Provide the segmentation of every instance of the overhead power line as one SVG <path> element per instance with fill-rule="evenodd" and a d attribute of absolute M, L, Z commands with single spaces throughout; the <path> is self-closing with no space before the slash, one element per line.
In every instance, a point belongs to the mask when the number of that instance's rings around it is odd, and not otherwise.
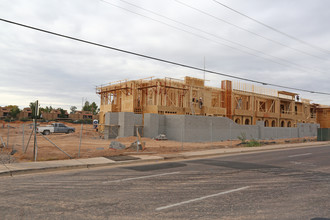
<path fill-rule="evenodd" d="M 266 40 L 276 44 L 290 49 L 305 55 L 316 58 L 322 60 L 328 60 L 323 57 L 317 56 L 315 55 L 296 48 L 290 46 L 273 39 L 269 38 L 245 28 L 227 21 L 228 20 L 223 19 L 206 12 L 202 10 L 187 4 L 178 0 L 174 0 L 178 3 L 196 11 L 203 14 L 222 22 L 241 30 L 249 33 L 254 35 L 258 37 Z M 125 2 L 127 1 L 121 0 L 119 0 Z M 130 4 L 132 3 L 128 3 L 126 4 Z"/>
<path fill-rule="evenodd" d="M 317 46 L 302 40 L 296 37 L 284 32 L 277 29 L 256 19 L 253 18 L 243 13 L 216 0 L 211 0 L 218 4 L 234 12 L 251 20 L 257 23 L 274 31 L 287 37 L 291 39 L 299 42 L 310 47 L 328 54 L 330 53 L 330 51 L 319 47 Z"/>
<path fill-rule="evenodd" d="M 209 70 L 202 68 L 192 66 L 176 62 L 163 59 L 134 52 L 126 50 L 97 43 L 90 41 L 85 40 L 54 32 L 39 28 L 8 20 L 1 18 L 0 17 L 0 21 L 30 29 L 41 32 L 60 37 L 80 42 L 95 46 L 96 46 L 124 53 L 157 61 L 178 66 L 187 68 L 195 70 L 209 73 L 213 74 L 227 77 L 259 84 L 271 86 L 281 88 L 311 93 L 317 94 L 330 95 L 330 93 L 326 92 L 321 92 L 303 89 L 291 87 L 260 81 L 232 75 L 215 71 Z"/>
<path fill-rule="evenodd" d="M 247 46 L 241 43 L 236 42 L 219 36 L 191 26 L 186 24 L 167 17 L 135 5 L 130 3 L 126 3 L 131 5 L 140 9 L 144 10 L 162 17 L 171 21 L 190 28 L 196 31 L 198 31 L 216 38 L 221 39 L 221 40 L 238 46 L 236 47 L 220 42 L 211 39 L 206 37 L 178 27 L 172 25 L 167 23 L 147 16 L 128 9 L 109 2 L 104 0 L 100 0 L 100 1 L 128 12 L 148 19 L 162 24 L 170 27 L 177 30 L 190 34 L 209 41 L 219 44 L 223 45 L 232 49 L 237 50 L 246 54 L 253 56 L 284 66 L 293 67 L 298 70 L 309 74 L 313 71 L 318 73 L 325 74 L 325 72 L 309 67 L 303 66 L 298 64 L 276 56 L 268 54 L 264 52 Z M 250 51 L 256 52 L 257 54 L 246 51 L 240 48 L 244 48 Z"/>

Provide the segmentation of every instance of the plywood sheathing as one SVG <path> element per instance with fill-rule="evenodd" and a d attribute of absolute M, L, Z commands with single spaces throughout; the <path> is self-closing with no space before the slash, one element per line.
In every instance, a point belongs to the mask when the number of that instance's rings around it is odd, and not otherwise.
<path fill-rule="evenodd" d="M 244 83 L 239 83 L 226 80 L 221 82 L 221 88 L 207 87 L 204 80 L 186 76 L 184 80 L 170 78 L 158 79 L 150 78 L 129 81 L 125 80 L 97 87 L 97 93 L 101 96 L 100 121 L 102 123 L 102 115 L 106 112 L 131 112 L 143 114 L 150 113 L 173 115 L 181 114 L 194 115 L 219 116 L 225 116 L 233 120 L 239 124 L 256 124 L 257 121 L 265 121 L 265 126 L 282 126 L 287 127 L 296 126 L 297 123 L 316 123 L 316 107 L 308 102 L 311 100 L 301 99 L 301 102 L 295 99 L 298 94 L 289 92 L 260 87 Z"/>

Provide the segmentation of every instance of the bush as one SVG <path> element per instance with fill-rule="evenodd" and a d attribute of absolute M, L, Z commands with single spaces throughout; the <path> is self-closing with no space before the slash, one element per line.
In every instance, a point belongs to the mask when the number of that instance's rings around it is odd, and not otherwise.
<path fill-rule="evenodd" d="M 92 124 L 93 122 L 93 120 L 91 119 L 81 119 L 83 120 L 79 119 L 81 120 L 76 120 L 71 123 L 80 124 Z"/>
<path fill-rule="evenodd" d="M 261 146 L 261 143 L 260 142 L 253 139 L 251 140 L 245 143 L 247 144 L 244 144 L 248 147 L 252 147 Z"/>
<path fill-rule="evenodd" d="M 236 137 L 241 141 L 241 144 L 245 144 L 246 142 L 246 134 L 245 133 L 241 133 L 241 136 Z"/>
<path fill-rule="evenodd" d="M 27 118 L 23 118 L 19 120 L 23 122 L 29 121 L 31 120 Z"/>

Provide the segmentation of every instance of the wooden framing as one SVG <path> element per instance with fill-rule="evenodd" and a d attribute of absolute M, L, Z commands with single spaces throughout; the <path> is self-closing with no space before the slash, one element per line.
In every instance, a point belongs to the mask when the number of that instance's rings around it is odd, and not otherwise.
<path fill-rule="evenodd" d="M 232 119 L 240 124 L 248 124 L 252 125 L 261 120 L 265 121 L 265 126 L 296 126 L 297 123 L 316 123 L 315 113 L 316 105 L 310 104 L 310 100 L 303 99 L 295 101 L 298 94 L 284 91 L 279 91 L 242 83 L 237 83 L 227 80 L 221 82 L 221 88 L 207 87 L 204 80 L 186 76 L 184 80 L 180 80 L 167 77 L 163 79 L 153 79 L 152 77 L 143 79 L 130 81 L 124 80 L 97 87 L 97 94 L 99 94 L 101 99 L 100 112 L 100 123 L 103 123 L 104 114 L 107 112 L 133 112 L 139 114 L 149 113 L 164 114 L 182 114 L 212 116 L 225 116 Z"/>
<path fill-rule="evenodd" d="M 321 124 L 320 125 L 320 128 L 330 128 L 330 106 L 318 106 L 317 110 L 316 111 L 317 119 L 317 123 Z"/>
<path fill-rule="evenodd" d="M 194 78 L 190 77 L 186 77 L 185 80 L 180 80 L 171 78 L 159 79 L 147 79 L 128 81 L 122 81 L 104 86 L 97 87 L 97 92 L 101 97 L 100 112 L 124 112 L 147 113 L 170 114 L 187 114 L 206 115 L 225 116 L 227 110 L 221 106 L 221 89 L 208 87 L 204 87 L 204 80 Z"/>

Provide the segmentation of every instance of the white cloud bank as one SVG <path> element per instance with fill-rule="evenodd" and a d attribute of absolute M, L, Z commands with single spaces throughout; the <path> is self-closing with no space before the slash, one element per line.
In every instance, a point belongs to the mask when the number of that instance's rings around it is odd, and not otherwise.
<path fill-rule="evenodd" d="M 223 7 L 211 0 L 179 0 L 184 3 L 268 38 L 317 57 L 313 57 L 279 45 L 238 29 L 183 5 L 176 1 L 126 0 L 126 1 L 193 27 L 193 29 L 147 12 L 119 0 L 106 0 L 106 1 L 131 11 L 129 12 L 101 1 L 93 0 L 28 0 L 1 0 L 0 5 L 0 17 L 6 19 L 114 47 L 203 68 L 205 56 L 206 69 L 281 85 L 330 93 L 329 54 L 312 48 L 274 32 Z M 144 78 L 149 76 L 182 78 L 187 75 L 203 78 L 203 73 L 150 60 L 49 35 L 6 23 L 0 21 L 0 106 L 16 104 L 23 108 L 31 102 L 38 99 L 42 106 L 50 105 L 67 109 L 74 104 L 80 109 L 82 98 L 99 103 L 99 99 L 95 92 L 95 86 L 116 80 Z M 289 1 L 257 0 L 218 0 L 225 4 L 278 29 L 330 51 L 329 1 L 315 0 L 293 0 Z M 330 105 L 330 96 L 306 93 L 301 93 L 302 97 L 311 99 L 317 103 Z M 219 86 L 224 77 L 206 74 L 209 85 Z M 262 51 L 259 58 L 240 51 L 257 54 L 254 50 Z M 233 41 L 253 49 L 247 49 L 222 39 Z M 143 16 L 147 16 L 159 21 L 152 20 Z"/>

